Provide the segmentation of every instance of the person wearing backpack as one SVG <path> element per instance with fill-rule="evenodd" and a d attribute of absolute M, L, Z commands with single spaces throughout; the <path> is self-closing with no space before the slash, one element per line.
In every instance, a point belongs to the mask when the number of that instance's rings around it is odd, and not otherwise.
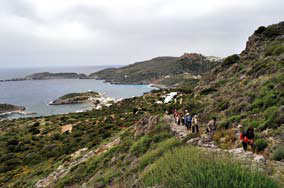
<path fill-rule="evenodd" d="M 242 131 L 240 135 L 240 140 L 241 140 L 244 151 L 246 152 L 247 150 L 248 145 L 250 145 L 254 153 L 255 148 L 254 143 L 254 136 L 255 138 L 254 132 L 254 128 L 252 127 L 250 127 L 246 130 L 248 131 Z"/>
<path fill-rule="evenodd" d="M 192 122 L 192 118 L 189 113 L 186 113 L 184 120 L 185 124 L 185 125 L 187 128 L 187 130 L 191 129 Z"/>

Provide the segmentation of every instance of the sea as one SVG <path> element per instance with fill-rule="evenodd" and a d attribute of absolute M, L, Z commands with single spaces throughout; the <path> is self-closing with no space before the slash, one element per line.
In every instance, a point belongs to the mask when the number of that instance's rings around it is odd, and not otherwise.
<path fill-rule="evenodd" d="M 36 114 L 28 115 L 13 114 L 8 118 L 13 118 L 37 116 L 44 116 L 83 111 L 87 110 L 92 107 L 88 104 L 57 105 L 49 105 L 50 102 L 66 94 L 76 92 L 80 92 L 95 91 L 105 95 L 106 97 L 110 97 L 115 99 L 126 98 L 130 98 L 136 96 L 140 96 L 147 92 L 155 89 L 147 85 L 112 85 L 101 80 L 87 79 L 57 79 L 55 80 L 36 80 L 18 81 L 0 82 L 0 103 L 7 103 L 26 107 L 26 112 Z M 89 74 L 110 67 L 108 66 L 83 66 L 79 67 L 52 67 L 30 68 L 20 68 L 0 69 L 0 80 L 16 78 L 21 78 L 27 75 L 40 72 L 72 72 Z M 110 66 L 114 68 L 119 66 Z"/>

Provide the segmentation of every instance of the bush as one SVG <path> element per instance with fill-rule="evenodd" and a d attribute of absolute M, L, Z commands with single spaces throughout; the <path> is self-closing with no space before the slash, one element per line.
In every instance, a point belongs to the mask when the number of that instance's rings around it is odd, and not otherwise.
<path fill-rule="evenodd" d="M 213 88 L 205 88 L 207 89 L 203 89 L 200 93 L 202 95 L 208 95 L 209 94 L 217 91 L 217 89 Z"/>
<path fill-rule="evenodd" d="M 139 139 L 136 143 L 134 143 L 130 149 L 130 152 L 136 155 L 138 155 L 145 152 L 149 149 L 150 145 L 150 144 L 152 141 L 152 139 L 147 135 L 148 136 L 144 136 Z"/>
<path fill-rule="evenodd" d="M 267 37 L 275 37 L 279 35 L 281 35 L 280 27 L 277 26 L 279 25 L 270 25 L 272 26 L 267 27 L 265 31 L 262 33 Z"/>
<path fill-rule="evenodd" d="M 222 66 L 226 66 L 234 64 L 240 61 L 240 59 L 239 55 L 235 54 L 230 56 L 229 56 L 226 58 L 225 59 L 222 64 Z"/>
<path fill-rule="evenodd" d="M 143 169 L 148 165 L 154 161 L 165 152 L 170 149 L 180 144 L 181 144 L 181 142 L 175 138 L 171 138 L 162 142 L 157 145 L 157 149 L 153 150 L 150 151 L 145 154 L 140 158 L 139 163 L 139 168 L 142 169 Z"/>
<path fill-rule="evenodd" d="M 284 45 L 280 43 L 281 44 L 277 43 L 279 44 L 275 44 L 268 46 L 265 50 L 265 54 L 266 58 L 268 56 L 277 56 L 283 53 L 284 53 Z"/>
<path fill-rule="evenodd" d="M 264 150 L 268 145 L 266 141 L 267 140 L 261 139 L 257 139 L 255 142 L 256 150 L 259 152 Z"/>
<path fill-rule="evenodd" d="M 33 127 L 37 127 L 41 124 L 39 122 L 35 122 L 33 125 Z"/>
<path fill-rule="evenodd" d="M 230 123 L 239 122 L 241 120 L 242 116 L 240 115 L 233 115 L 235 116 L 231 116 L 228 120 Z"/>
<path fill-rule="evenodd" d="M 279 186 L 270 178 L 257 171 L 247 167 L 243 166 L 238 162 L 233 160 L 229 157 L 223 156 L 216 153 L 206 153 L 201 151 L 196 148 L 185 146 L 165 153 L 162 157 L 146 170 L 142 178 L 143 182 L 146 187 L 150 187 L 159 185 L 159 187 L 187 187 L 202 188 L 206 187 L 215 188 L 228 187 L 232 188 L 247 187 L 267 188 L 265 187 L 275 188 Z"/>
<path fill-rule="evenodd" d="M 260 26 L 255 32 L 254 34 L 262 34 L 266 29 L 266 27 L 262 26 Z"/>
<path fill-rule="evenodd" d="M 272 155 L 272 159 L 275 160 L 280 161 L 284 159 L 284 146 L 280 146 L 279 144 L 275 150 Z"/>
<path fill-rule="evenodd" d="M 277 112 L 278 114 L 278 108 L 277 106 L 273 106 L 271 107 L 266 109 L 264 113 L 265 121 L 266 119 L 265 124 L 265 128 L 276 128 L 277 126 L 277 122 L 276 122 L 278 119 L 277 115 L 278 116 Z"/>
<path fill-rule="evenodd" d="M 40 132 L 40 130 L 34 127 L 33 127 L 29 129 L 29 132 L 33 134 L 34 135 L 41 133 Z"/>
<path fill-rule="evenodd" d="M 228 108 L 230 104 L 228 101 L 223 101 L 219 103 L 218 104 L 218 109 L 219 111 L 223 111 L 227 109 L 228 109 Z"/>

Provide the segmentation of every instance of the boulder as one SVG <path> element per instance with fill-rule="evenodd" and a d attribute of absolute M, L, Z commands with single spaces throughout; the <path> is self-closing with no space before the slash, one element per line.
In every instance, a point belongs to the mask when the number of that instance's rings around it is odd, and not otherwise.
<path fill-rule="evenodd" d="M 252 159 L 256 162 L 261 163 L 265 163 L 266 161 L 266 159 L 261 155 L 254 155 L 254 159 Z"/>

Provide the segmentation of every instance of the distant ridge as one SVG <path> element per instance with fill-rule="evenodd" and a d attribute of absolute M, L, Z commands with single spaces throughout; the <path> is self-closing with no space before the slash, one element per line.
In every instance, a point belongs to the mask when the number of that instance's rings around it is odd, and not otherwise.
<path fill-rule="evenodd" d="M 207 57 L 197 53 L 186 53 L 179 57 L 162 56 L 150 59 L 150 60 L 138 62 L 124 67 L 118 68 L 110 68 L 90 74 L 89 78 L 101 79 L 111 83 L 118 84 L 143 84 L 160 83 L 166 77 L 179 75 L 185 73 L 189 73 L 193 75 L 197 75 L 202 74 L 210 70 L 214 67 L 220 62 L 221 58 L 217 58 Z"/>

